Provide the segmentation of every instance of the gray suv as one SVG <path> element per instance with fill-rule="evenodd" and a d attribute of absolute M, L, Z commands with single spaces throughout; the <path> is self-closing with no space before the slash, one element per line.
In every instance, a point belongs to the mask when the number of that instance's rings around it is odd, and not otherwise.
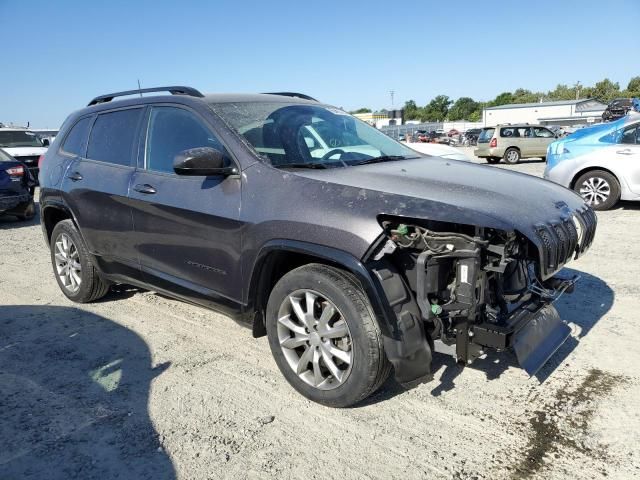
<path fill-rule="evenodd" d="M 49 249 L 54 277 L 63 293 L 74 302 L 91 302 L 103 297 L 114 283 L 128 283 L 223 312 L 251 328 L 255 338 L 266 334 L 276 363 L 289 383 L 309 400 L 341 408 L 359 402 L 380 387 L 392 369 L 398 382 L 411 384 L 430 375 L 432 356 L 439 351 L 466 365 L 489 350 L 514 350 L 523 368 L 533 375 L 570 334 L 551 302 L 574 287 L 575 278 L 557 276 L 564 265 L 585 252 L 595 236 L 596 216 L 577 194 L 542 179 L 419 154 L 341 110 L 301 94 L 205 95 L 189 87 L 142 89 L 141 93 L 168 92 L 164 95 L 138 97 L 139 90 L 103 95 L 69 116 L 41 164 L 41 225 Z"/>

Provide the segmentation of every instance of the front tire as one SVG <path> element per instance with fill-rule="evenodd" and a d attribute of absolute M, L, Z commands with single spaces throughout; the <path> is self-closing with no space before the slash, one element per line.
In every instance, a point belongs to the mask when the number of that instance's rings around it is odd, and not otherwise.
<path fill-rule="evenodd" d="M 266 315 L 266 326 L 270 347 L 277 365 L 286 379 L 297 391 L 310 400 L 331 407 L 348 407 L 364 399 L 378 389 L 388 376 L 391 368 L 383 350 L 382 335 L 367 296 L 353 276 L 336 268 L 318 264 L 308 264 L 285 274 L 277 283 L 270 294 Z"/>
<path fill-rule="evenodd" d="M 100 277 L 94 265 L 82 238 L 79 232 L 71 220 L 63 220 L 56 225 L 53 230 L 50 243 L 51 259 L 55 277 L 61 290 L 70 300 L 80 303 L 88 303 L 103 297 L 109 291 L 109 284 Z"/>
<path fill-rule="evenodd" d="M 508 164 L 515 164 L 519 163 L 521 156 L 520 151 L 516 148 L 508 148 L 505 152 L 503 157 L 504 161 Z"/>
<path fill-rule="evenodd" d="M 620 184 L 615 176 L 608 172 L 601 170 L 592 170 L 580 176 L 574 184 L 574 191 L 581 195 L 587 204 L 595 210 L 603 211 L 611 208 L 619 201 L 621 194 Z"/>

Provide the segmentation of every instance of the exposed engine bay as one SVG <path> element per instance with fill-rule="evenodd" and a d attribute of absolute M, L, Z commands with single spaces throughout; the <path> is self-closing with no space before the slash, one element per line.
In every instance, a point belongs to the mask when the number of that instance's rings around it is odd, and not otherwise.
<path fill-rule="evenodd" d="M 572 292 L 578 277 L 568 278 L 550 277 L 543 281 L 538 249 L 527 238 L 514 231 L 508 232 L 469 226 L 446 225 L 447 232 L 440 225 L 437 232 L 430 224 L 399 223 L 393 220 L 381 220 L 386 239 L 374 254 L 374 269 L 387 293 L 392 289 L 386 269 L 400 273 L 414 298 L 430 350 L 451 355 L 462 364 L 468 364 L 491 349 L 500 350 L 513 349 L 521 365 L 530 375 L 534 375 L 569 336 L 570 328 L 560 318 L 552 303 L 564 293 Z M 400 320 L 408 315 L 395 308 Z M 391 299 L 392 306 L 399 303 Z"/>

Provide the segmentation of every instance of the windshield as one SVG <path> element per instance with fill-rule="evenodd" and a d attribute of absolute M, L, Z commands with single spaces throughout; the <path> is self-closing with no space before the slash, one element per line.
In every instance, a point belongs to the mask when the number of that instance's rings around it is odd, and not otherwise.
<path fill-rule="evenodd" d="M 43 145 L 40 139 L 33 132 L 17 130 L 19 131 L 0 131 L 0 148 L 27 147 L 42 147 Z"/>
<path fill-rule="evenodd" d="M 486 128 L 488 129 L 483 129 L 479 136 L 478 141 L 478 143 L 489 143 L 494 134 L 495 130 L 494 128 Z"/>
<path fill-rule="evenodd" d="M 338 109 L 332 107 L 310 104 L 295 104 L 276 102 L 213 103 L 212 108 L 233 128 L 245 138 L 261 156 L 277 167 L 313 165 L 327 167 L 341 167 L 367 163 L 376 160 L 399 160 L 407 158 L 416 158 L 420 155 L 365 123 Z"/>

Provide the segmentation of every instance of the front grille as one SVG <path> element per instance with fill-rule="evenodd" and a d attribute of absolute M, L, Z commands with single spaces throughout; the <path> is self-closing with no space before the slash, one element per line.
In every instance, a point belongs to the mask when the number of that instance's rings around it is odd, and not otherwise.
<path fill-rule="evenodd" d="M 557 222 L 549 224 L 536 224 L 536 229 L 541 245 L 541 272 L 545 278 L 551 275 L 573 258 L 577 258 L 589 248 L 594 238 L 597 221 L 597 217 L 591 208 L 587 207 L 574 212 L 574 215 Z M 579 226 L 574 223 L 574 217 Z"/>

